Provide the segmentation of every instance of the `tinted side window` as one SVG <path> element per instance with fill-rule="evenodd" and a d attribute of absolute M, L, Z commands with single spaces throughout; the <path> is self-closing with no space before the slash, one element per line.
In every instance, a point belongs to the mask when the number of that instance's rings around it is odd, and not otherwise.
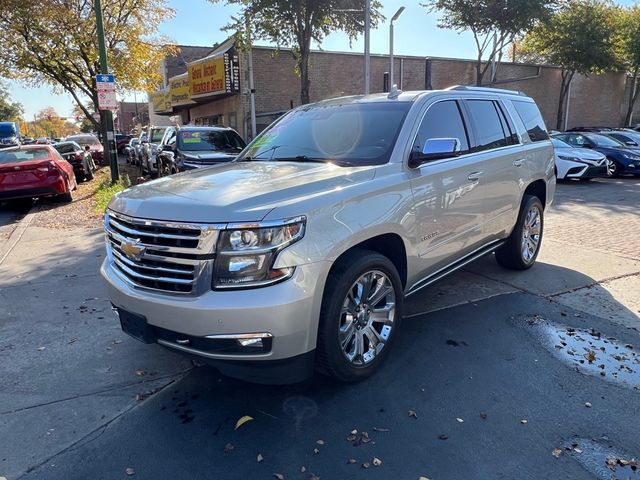
<path fill-rule="evenodd" d="M 519 101 L 512 101 L 513 105 L 525 126 L 525 127 L 532 142 L 548 140 L 549 138 L 546 127 L 538 108 L 535 103 Z"/>
<path fill-rule="evenodd" d="M 480 151 L 507 146 L 507 135 L 503 128 L 503 124 L 496 108 L 495 102 L 488 100 L 470 100 L 465 103 L 469 109 L 469 113 L 475 129 L 476 137 L 476 144 L 473 151 Z"/>
<path fill-rule="evenodd" d="M 461 113 L 456 101 L 451 100 L 436 103 L 429 108 L 420 126 L 414 147 L 415 150 L 422 151 L 426 140 L 434 138 L 456 138 L 460 141 L 461 149 L 461 153 L 466 153 L 469 149 L 468 137 Z"/>

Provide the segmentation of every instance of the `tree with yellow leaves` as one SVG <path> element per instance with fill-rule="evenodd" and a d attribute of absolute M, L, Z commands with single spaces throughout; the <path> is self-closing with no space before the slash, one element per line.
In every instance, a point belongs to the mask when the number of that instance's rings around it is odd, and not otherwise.
<path fill-rule="evenodd" d="M 100 70 L 93 0 L 50 0 L 44 3 L 34 0 L 3 0 L 3 6 L 0 10 L 0 43 L 3 47 L 3 53 L 0 57 L 0 75 L 21 80 L 32 86 L 49 84 L 57 91 L 66 91 L 71 95 L 86 117 L 98 130 L 101 124 L 92 118 L 90 109 L 85 106 L 86 101 L 98 111 L 98 99 L 94 79 Z M 164 20 L 173 16 L 174 11 L 167 7 L 167 0 L 109 0 L 103 2 L 104 25 L 110 70 L 114 73 L 119 91 L 153 90 L 161 79 L 158 65 L 165 55 L 174 51 L 166 39 L 155 37 L 159 26 Z"/>

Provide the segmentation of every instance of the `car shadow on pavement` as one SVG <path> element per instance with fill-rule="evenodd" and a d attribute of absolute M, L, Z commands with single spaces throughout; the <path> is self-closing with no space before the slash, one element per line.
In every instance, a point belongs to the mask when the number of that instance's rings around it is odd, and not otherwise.
<path fill-rule="evenodd" d="M 155 394 L 151 391 L 127 408 L 111 411 L 108 396 L 96 407 L 107 412 L 101 427 L 89 428 L 74 413 L 70 403 L 66 423 L 79 422 L 88 433 L 40 450 L 40 456 L 30 459 L 30 473 L 21 478 L 72 479 L 127 477 L 127 469 L 141 479 L 173 478 L 216 479 L 263 478 L 309 478 L 311 474 L 327 479 L 370 478 L 588 478 L 583 466 L 572 457 L 572 438 L 588 438 L 618 446 L 634 454 L 640 453 L 640 440 L 636 429 L 639 391 L 581 370 L 570 358 L 561 357 L 544 329 L 547 324 L 561 332 L 594 332 L 621 345 L 640 345 L 639 331 L 565 305 L 552 297 L 519 291 L 407 318 L 387 363 L 374 377 L 355 385 L 340 384 L 318 375 L 301 384 L 286 386 L 255 385 L 224 377 L 211 367 L 199 367 Z M 47 257 L 57 267 L 42 269 L 36 264 L 20 271 L 19 285 L 0 290 L 4 310 L 0 336 L 15 347 L 0 353 L 0 375 L 8 381 L 16 408 L 23 401 L 22 392 L 51 399 L 68 387 L 90 391 L 109 374 L 123 383 L 141 369 L 168 377 L 183 370 L 181 357 L 121 335 L 116 319 L 107 315 L 108 304 L 97 278 L 100 251 L 94 244 L 82 251 L 59 251 Z M 573 270 L 541 263 L 524 275 L 566 279 L 599 289 L 596 281 Z M 0 436 L 25 445 L 47 444 L 46 436 L 36 429 L 4 431 L 6 414 L 0 417 Z M 611 306 L 614 316 L 626 310 L 605 290 L 598 292 Z M 30 304 L 18 298 L 34 287 L 40 300 Z M 69 298 L 70 289 L 78 289 L 70 312 L 57 298 Z M 437 285 L 420 293 L 422 303 L 436 293 Z M 93 314 L 74 306 L 90 296 L 96 299 L 84 304 Z M 0 446 L 0 460 L 17 452 Z M 47 342 L 45 351 L 37 351 L 39 342 Z M 9 468 L 1 462 L 0 475 Z M 252 418 L 237 426 L 244 415 Z M 75 344 L 84 347 L 69 353 Z M 97 234 L 88 243 L 100 241 Z M 7 323 L 6 304 L 11 314 Z"/>

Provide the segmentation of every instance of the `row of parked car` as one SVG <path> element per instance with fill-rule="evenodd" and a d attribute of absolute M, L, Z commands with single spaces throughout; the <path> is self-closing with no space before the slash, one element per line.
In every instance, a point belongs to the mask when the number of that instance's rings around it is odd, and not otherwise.
<path fill-rule="evenodd" d="M 153 176 L 164 176 L 183 171 L 209 166 L 213 164 L 232 160 L 243 150 L 246 144 L 239 134 L 233 129 L 221 126 L 166 126 L 162 127 L 151 127 L 148 132 L 143 132 L 136 138 L 131 139 L 124 152 L 130 164 L 140 166 L 142 173 L 147 173 Z"/>
<path fill-rule="evenodd" d="M 551 138 L 555 150 L 557 178 L 561 180 L 577 179 L 586 181 L 593 178 L 610 176 L 615 177 L 622 175 L 633 175 L 640 176 L 640 132 L 629 128 L 579 127 L 560 133 L 552 133 Z"/>

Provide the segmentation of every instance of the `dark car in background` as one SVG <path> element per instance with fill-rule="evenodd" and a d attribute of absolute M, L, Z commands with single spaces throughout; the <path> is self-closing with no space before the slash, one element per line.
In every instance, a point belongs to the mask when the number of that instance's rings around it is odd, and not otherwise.
<path fill-rule="evenodd" d="M 123 152 L 126 157 L 126 163 L 134 165 L 136 164 L 136 160 L 137 152 L 136 148 L 140 145 L 140 141 L 138 137 L 133 137 L 128 143 L 125 147 Z"/>
<path fill-rule="evenodd" d="M 592 149 L 603 154 L 607 157 L 608 164 L 608 168 L 610 175 L 616 177 L 622 174 L 631 174 L 640 175 L 640 149 L 631 147 L 605 134 L 592 132 L 565 132 L 553 136 L 575 147 L 586 148 Z"/>
<path fill-rule="evenodd" d="M 89 147 L 88 149 L 91 154 L 94 161 L 101 165 L 104 163 L 104 154 L 103 147 L 99 140 L 96 136 L 89 134 L 79 134 L 67 137 L 66 140 L 75 142 L 84 148 Z"/>
<path fill-rule="evenodd" d="M 19 126 L 16 122 L 0 122 L 0 148 L 5 148 L 15 146 L 21 145 L 21 137 L 20 133 Z"/>
<path fill-rule="evenodd" d="M 210 166 L 218 163 L 232 161 L 247 145 L 237 132 L 231 128 L 221 127 L 203 127 L 187 126 L 185 127 L 171 127 L 166 133 L 160 146 L 160 150 L 158 154 L 162 168 L 161 174 L 167 174 Z"/>
<path fill-rule="evenodd" d="M 94 178 L 94 172 L 96 168 L 95 163 L 90 152 L 82 147 L 77 143 L 73 141 L 63 141 L 52 146 L 60 153 L 60 155 L 72 165 L 77 181 L 90 180 Z"/>
<path fill-rule="evenodd" d="M 132 139 L 131 135 L 120 134 L 116 133 L 118 134 L 115 134 L 115 138 L 117 151 L 120 155 L 125 153 L 125 147 L 130 143 L 128 142 Z"/>

